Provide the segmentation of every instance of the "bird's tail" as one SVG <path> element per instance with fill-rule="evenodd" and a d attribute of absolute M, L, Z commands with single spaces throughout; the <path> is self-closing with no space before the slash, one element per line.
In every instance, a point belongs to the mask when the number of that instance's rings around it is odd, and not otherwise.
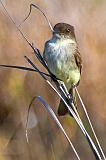
<path fill-rule="evenodd" d="M 58 114 L 59 116 L 63 116 L 67 114 L 68 112 L 69 114 L 69 112 L 66 106 L 62 100 L 61 98 L 58 109 Z M 76 107 L 77 108 L 76 98 L 75 93 L 75 92 L 74 88 L 71 88 L 69 92 L 72 97 L 72 100 L 74 104 Z M 72 116 L 71 113 L 70 115 Z M 69 101 L 68 102 L 69 104 Z M 71 104 L 71 103 L 70 102 L 70 104 Z M 70 107 L 71 107 L 71 106 L 70 105 Z"/>

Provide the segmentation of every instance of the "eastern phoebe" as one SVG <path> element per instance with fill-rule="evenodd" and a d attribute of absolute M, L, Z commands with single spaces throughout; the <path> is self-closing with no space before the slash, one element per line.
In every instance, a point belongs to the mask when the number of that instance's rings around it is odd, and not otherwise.
<path fill-rule="evenodd" d="M 69 92 L 73 97 L 73 101 L 75 104 L 75 94 L 72 92 L 74 91 L 73 86 L 79 84 L 81 71 L 82 63 L 80 53 L 79 53 L 77 44 L 74 31 L 74 27 L 68 24 L 64 23 L 59 23 L 55 25 L 53 29 L 53 35 L 51 39 L 45 43 L 44 53 L 43 56 L 47 64 L 49 69 L 57 78 L 62 80 L 65 84 Z M 58 109 L 58 115 L 64 115 L 69 112 L 65 105 L 63 101 L 61 99 Z"/>

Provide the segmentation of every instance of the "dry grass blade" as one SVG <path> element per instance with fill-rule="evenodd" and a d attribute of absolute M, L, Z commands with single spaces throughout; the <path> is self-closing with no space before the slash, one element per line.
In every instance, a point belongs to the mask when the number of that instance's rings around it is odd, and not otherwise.
<path fill-rule="evenodd" d="M 29 143 L 28 136 L 28 132 L 27 127 L 29 114 L 31 106 L 34 100 L 38 99 L 47 110 L 50 114 L 54 120 L 61 130 L 69 143 L 73 150 L 78 160 L 80 160 L 80 158 L 74 146 L 68 136 L 60 122 L 54 112 L 51 108 L 41 96 L 37 96 L 33 98 L 29 106 L 28 111 L 27 117 L 26 128 L 26 138 L 28 143 Z"/>
<path fill-rule="evenodd" d="M 35 69 L 30 68 L 22 66 L 10 65 L 0 65 L 0 67 L 9 68 L 17 69 L 27 71 L 37 72 L 37 70 Z M 50 75 L 43 72 L 40 72 L 43 74 L 49 77 L 52 77 Z"/>
<path fill-rule="evenodd" d="M 46 20 L 52 32 L 53 30 L 53 28 L 49 20 L 44 12 L 44 10 L 43 12 L 41 8 L 40 10 L 40 7 L 34 4 L 30 4 L 30 10 L 28 15 L 27 16 L 18 27 L 20 27 L 27 19 L 30 15 L 32 10 L 32 6 L 33 7 L 37 9 L 42 13 Z"/>

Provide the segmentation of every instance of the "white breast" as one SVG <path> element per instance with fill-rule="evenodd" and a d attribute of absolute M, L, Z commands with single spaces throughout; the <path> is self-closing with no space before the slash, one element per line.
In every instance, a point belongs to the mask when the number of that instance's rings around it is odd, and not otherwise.
<path fill-rule="evenodd" d="M 77 75 L 78 70 L 75 71 L 75 70 L 76 66 L 76 63 L 73 64 L 73 61 L 75 61 L 73 54 L 75 50 L 77 45 L 75 41 L 70 39 L 61 39 L 55 40 L 57 39 L 50 39 L 52 40 L 48 41 L 45 47 L 45 49 L 44 56 L 50 70 L 53 74 L 57 77 L 61 79 L 65 82 L 71 84 L 69 83 L 75 80 L 72 80 L 73 76 L 73 74 L 76 74 Z M 74 70 L 75 72 L 74 73 L 73 71 Z M 70 76 L 71 74 L 72 76 L 72 77 Z M 79 80 L 79 77 L 78 78 Z"/>

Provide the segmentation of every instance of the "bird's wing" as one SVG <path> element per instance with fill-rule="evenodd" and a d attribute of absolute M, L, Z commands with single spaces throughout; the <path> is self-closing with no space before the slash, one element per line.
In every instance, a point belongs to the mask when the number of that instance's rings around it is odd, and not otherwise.
<path fill-rule="evenodd" d="M 47 55 L 46 57 L 46 53 L 49 49 L 50 50 L 48 43 L 50 41 L 46 41 L 48 42 L 45 42 L 45 45 L 43 53 L 43 57 L 46 62 Z"/>
<path fill-rule="evenodd" d="M 78 50 L 79 49 L 77 49 L 74 54 L 75 60 L 77 65 L 80 72 L 81 74 L 82 65 L 82 61 L 80 53 Z"/>

